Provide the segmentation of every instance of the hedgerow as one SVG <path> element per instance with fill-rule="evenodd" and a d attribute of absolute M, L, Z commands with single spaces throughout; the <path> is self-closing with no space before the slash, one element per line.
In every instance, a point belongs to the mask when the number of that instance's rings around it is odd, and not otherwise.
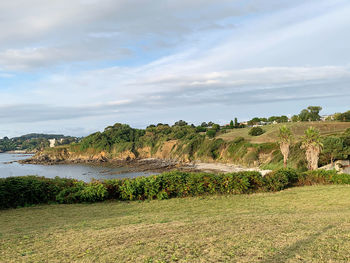
<path fill-rule="evenodd" d="M 0 209 L 19 207 L 43 203 L 68 203 L 95 202 L 107 200 L 118 200 L 122 201 L 145 200 L 157 199 L 160 200 L 179 197 L 197 196 L 215 194 L 247 194 L 261 192 L 279 191 L 291 187 L 295 186 L 319 184 L 350 184 L 350 175 L 346 174 L 340 174 L 335 171 L 329 171 L 319 170 L 301 173 L 293 169 L 280 169 L 263 176 L 258 172 L 251 171 L 223 174 L 201 173 L 184 172 L 180 171 L 165 172 L 161 174 L 144 177 L 140 177 L 129 179 L 113 179 L 102 181 L 95 181 L 87 183 L 71 179 L 56 178 L 52 179 L 34 176 L 14 177 L 4 178 L 0 179 Z"/>

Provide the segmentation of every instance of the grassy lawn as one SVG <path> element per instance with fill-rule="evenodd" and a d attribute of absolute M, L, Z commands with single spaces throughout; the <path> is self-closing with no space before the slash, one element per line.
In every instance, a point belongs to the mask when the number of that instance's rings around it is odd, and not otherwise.
<path fill-rule="evenodd" d="M 258 143 L 275 142 L 278 140 L 278 133 L 279 129 L 282 125 L 286 125 L 290 127 L 293 133 L 297 139 L 304 135 L 304 131 L 311 126 L 316 128 L 320 130 L 321 135 L 326 135 L 339 134 L 344 132 L 348 128 L 350 128 L 350 122 L 299 122 L 295 123 L 288 123 L 267 125 L 262 127 L 266 132 L 262 135 L 258 136 L 251 136 L 247 134 L 251 128 L 235 129 L 225 134 L 220 135 L 217 137 L 229 141 L 233 140 L 238 137 L 242 137 L 254 143 Z"/>
<path fill-rule="evenodd" d="M 276 193 L 229 196 L 214 196 L 143 202 L 111 202 L 92 204 L 60 205 L 48 205 L 0 211 L 0 262 L 185 262 L 350 262 L 350 186 L 311 186 L 291 189 Z"/>

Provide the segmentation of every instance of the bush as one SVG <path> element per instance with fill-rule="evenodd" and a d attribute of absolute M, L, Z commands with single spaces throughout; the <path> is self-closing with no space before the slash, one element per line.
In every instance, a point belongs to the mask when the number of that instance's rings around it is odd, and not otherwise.
<path fill-rule="evenodd" d="M 331 177 L 330 181 L 335 184 L 350 184 L 350 175 L 348 174 L 343 173 L 337 174 L 339 173 L 333 173 Z"/>
<path fill-rule="evenodd" d="M 207 129 L 206 135 L 210 138 L 214 138 L 216 134 L 217 131 L 214 129 L 209 129 L 208 131 Z"/>
<path fill-rule="evenodd" d="M 196 128 L 196 132 L 206 132 L 207 130 L 207 128 L 206 127 L 198 126 Z"/>
<path fill-rule="evenodd" d="M 283 172 L 276 171 L 268 174 L 264 177 L 264 189 L 267 191 L 279 191 L 284 189 L 288 187 L 288 185 L 290 185 L 287 174 Z"/>
<path fill-rule="evenodd" d="M 54 202 L 56 201 L 56 195 L 63 189 L 72 185 L 75 180 L 69 179 L 62 179 L 60 178 L 50 179 L 42 177 L 32 176 L 25 176 L 21 177 L 16 177 L 0 178 L 0 208 L 8 208 L 36 204 Z"/>
<path fill-rule="evenodd" d="M 196 173 L 177 171 L 167 172 L 157 175 L 145 177 L 106 180 L 103 182 L 96 181 L 89 183 L 85 183 L 70 179 L 61 179 L 59 178 L 51 179 L 33 176 L 21 177 L 13 177 L 0 179 L 0 209 L 43 203 L 57 202 L 62 203 L 96 202 L 109 199 L 120 200 L 135 200 L 156 199 L 160 200 L 177 197 L 197 196 L 211 194 L 242 194 L 267 191 L 279 191 L 297 185 L 328 184 L 350 184 L 350 175 L 346 174 L 338 174 L 335 170 L 329 171 L 321 170 L 311 171 L 300 174 L 296 170 L 288 168 L 274 171 L 264 177 L 258 172 L 242 172 L 223 174 Z"/>
<path fill-rule="evenodd" d="M 105 200 L 108 195 L 108 194 L 107 190 L 103 184 L 97 181 L 98 182 L 92 182 L 88 184 L 82 183 L 83 186 L 81 191 L 78 192 L 79 201 L 82 202 L 96 202 Z"/>
<path fill-rule="evenodd" d="M 251 128 L 248 134 L 252 136 L 258 136 L 263 134 L 264 133 L 266 132 L 260 127 L 254 127 L 252 128 Z"/>
<path fill-rule="evenodd" d="M 336 171 L 332 170 L 331 171 L 321 170 L 315 170 L 313 171 L 308 171 L 299 175 L 298 181 L 298 185 L 306 185 L 323 184 L 327 184 L 331 183 L 331 179 L 336 173 Z"/>

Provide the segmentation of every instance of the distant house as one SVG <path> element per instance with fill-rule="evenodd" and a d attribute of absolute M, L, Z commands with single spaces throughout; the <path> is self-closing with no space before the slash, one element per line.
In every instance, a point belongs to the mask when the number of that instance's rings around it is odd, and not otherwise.
<path fill-rule="evenodd" d="M 334 120 L 334 116 L 332 115 L 322 115 L 320 119 L 321 121 Z"/>
<path fill-rule="evenodd" d="M 50 139 L 48 140 L 50 144 L 50 148 L 55 147 L 56 141 L 56 139 Z"/>

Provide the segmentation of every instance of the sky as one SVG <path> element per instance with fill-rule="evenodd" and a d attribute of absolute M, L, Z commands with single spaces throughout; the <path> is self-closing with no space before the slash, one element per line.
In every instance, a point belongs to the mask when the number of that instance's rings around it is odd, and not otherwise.
<path fill-rule="evenodd" d="M 0 138 L 6 136 L 11 137 L 33 132 L 84 136 L 118 122 L 125 123 L 138 128 L 143 128 L 150 124 L 165 123 L 171 124 L 180 119 L 197 124 L 207 120 L 225 125 L 236 116 L 241 121 L 250 119 L 256 116 L 293 115 L 310 105 L 319 105 L 323 107 L 322 114 L 347 111 L 350 107 L 350 0 L 158 0 L 12 0 L 0 2 Z"/>

